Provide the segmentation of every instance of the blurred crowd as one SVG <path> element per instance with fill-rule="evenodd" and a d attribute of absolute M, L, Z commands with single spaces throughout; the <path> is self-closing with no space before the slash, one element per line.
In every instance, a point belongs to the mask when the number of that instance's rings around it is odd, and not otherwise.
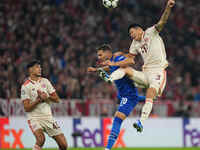
<path fill-rule="evenodd" d="M 131 41 L 128 35 L 127 27 L 131 22 L 136 22 L 142 25 L 146 28 L 155 24 L 161 16 L 167 1 L 157 0 L 121 0 L 118 8 L 110 10 L 103 7 L 101 0 L 1 0 L 0 5 L 0 97 L 6 99 L 16 98 L 20 96 L 20 88 L 27 76 L 26 65 L 29 61 L 35 58 L 42 61 L 43 76 L 48 78 L 52 82 L 61 98 L 72 99 L 86 99 L 105 98 L 116 99 L 116 89 L 100 80 L 95 74 L 87 74 L 87 67 L 92 66 L 96 66 L 97 59 L 96 52 L 96 47 L 104 43 L 110 43 L 115 51 L 121 51 L 128 52 Z M 167 85 L 164 93 L 161 99 L 200 101 L 200 14 L 200 3 L 196 0 L 183 0 L 177 2 L 161 35 L 165 43 L 167 55 L 169 61 Z M 136 68 L 139 68 L 142 63 L 140 56 L 138 62 Z M 142 90 L 139 91 L 144 94 Z"/>

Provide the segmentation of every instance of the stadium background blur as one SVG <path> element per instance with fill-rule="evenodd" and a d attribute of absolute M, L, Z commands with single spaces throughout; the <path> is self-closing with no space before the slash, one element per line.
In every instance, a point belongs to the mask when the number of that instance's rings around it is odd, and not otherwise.
<path fill-rule="evenodd" d="M 136 22 L 142 24 L 146 28 L 156 23 L 159 19 L 164 9 L 166 0 L 121 0 L 118 8 L 111 10 L 104 8 L 100 0 L 0 0 L 0 148 L 29 148 L 33 146 L 34 138 L 26 122 L 25 114 L 20 99 L 20 89 L 21 85 L 27 76 L 26 68 L 27 62 L 35 58 L 41 60 L 43 69 L 43 76 L 49 79 L 55 87 L 59 95 L 63 99 L 61 103 L 52 106 L 53 113 L 60 124 L 63 131 L 71 147 L 96 147 L 99 143 L 95 139 L 101 136 L 100 145 L 102 147 L 105 141 L 112 118 L 103 118 L 112 116 L 116 109 L 116 89 L 111 85 L 107 84 L 98 78 L 97 75 L 87 73 L 85 69 L 89 66 L 98 66 L 97 61 L 95 48 L 103 43 L 110 43 L 115 51 L 121 50 L 127 53 L 131 42 L 128 33 L 127 28 L 130 22 Z M 200 112 L 200 17 L 200 5 L 199 0 L 176 0 L 176 5 L 173 9 L 168 21 L 161 34 L 166 46 L 166 50 L 169 62 L 167 85 L 163 96 L 154 103 L 154 108 L 151 116 L 158 119 L 148 119 L 144 134 L 146 136 L 136 134 L 131 127 L 134 120 L 140 115 L 142 104 L 138 105 L 124 124 L 120 140 L 126 142 L 120 146 L 135 147 L 169 147 L 173 146 L 184 147 L 195 147 L 200 146 L 199 118 Z M 77 144 L 74 136 L 77 129 L 90 134 L 90 138 L 88 135 L 79 137 Z M 57 147 L 48 138 L 46 147 Z M 141 67 L 142 63 L 140 58 L 137 58 L 137 70 Z M 187 118 L 173 118 L 176 117 L 192 117 L 188 120 Z M 144 91 L 140 89 L 140 94 L 143 95 Z"/>
<path fill-rule="evenodd" d="M 116 89 L 100 80 L 96 75 L 87 74 L 86 69 L 89 66 L 95 66 L 97 61 L 95 48 L 100 44 L 105 43 L 110 43 L 115 51 L 121 50 L 127 53 L 130 43 L 127 28 L 130 22 L 137 22 L 147 27 L 156 23 L 159 19 L 164 9 L 166 1 L 156 0 L 121 0 L 118 8 L 112 10 L 104 9 L 100 0 L 26 0 L 0 0 L 0 87 L 0 93 L 1 103 L 16 101 L 20 94 L 20 87 L 27 75 L 25 68 L 28 61 L 34 58 L 41 60 L 43 68 L 43 75 L 51 80 L 59 95 L 64 101 L 72 103 L 79 102 L 76 109 L 80 109 L 78 115 L 91 115 L 89 108 L 88 103 L 103 103 L 107 104 L 96 114 L 104 116 L 112 115 L 106 105 L 116 103 Z M 200 3 L 196 0 L 184 0 L 176 2 L 176 6 L 173 10 L 170 16 L 167 24 L 161 34 L 165 42 L 167 55 L 169 61 L 167 85 L 163 96 L 155 103 L 160 106 L 167 108 L 167 113 L 161 112 L 166 109 L 154 109 L 155 116 L 188 116 L 195 117 L 199 115 L 200 87 L 200 15 Z M 7 114 L 1 104 L 0 111 L 0 116 L 7 116 L 11 113 Z M 140 65 L 134 67 L 138 68 L 142 64 L 141 59 L 138 59 Z M 68 109 L 68 115 L 73 115 L 72 111 Z M 145 94 L 141 89 L 140 94 Z"/>

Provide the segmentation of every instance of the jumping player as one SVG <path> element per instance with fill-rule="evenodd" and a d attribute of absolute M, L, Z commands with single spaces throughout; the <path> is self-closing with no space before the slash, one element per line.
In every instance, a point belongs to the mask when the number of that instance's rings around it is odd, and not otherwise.
<path fill-rule="evenodd" d="M 161 95 L 165 87 L 166 81 L 166 69 L 168 65 L 168 60 L 167 62 L 165 48 L 162 38 L 159 35 L 159 33 L 163 28 L 166 23 L 171 11 L 171 8 L 175 5 L 175 0 L 168 0 L 165 10 L 161 18 L 158 23 L 144 31 L 141 25 L 137 24 L 131 24 L 128 29 L 130 36 L 133 40 L 129 52 L 129 56 L 131 55 L 133 56 L 120 62 L 116 62 L 106 61 L 102 64 L 110 66 L 120 66 L 121 68 L 112 73 L 109 78 L 104 77 L 105 81 L 114 82 L 112 81 L 118 80 L 122 78 L 126 75 L 128 75 L 130 79 L 134 80 L 137 84 L 143 86 L 147 88 L 146 94 L 146 98 L 145 103 L 142 109 L 140 120 L 132 125 L 137 129 L 138 132 L 142 132 L 143 128 L 143 123 L 149 116 L 153 106 L 153 101 L 156 97 Z M 134 63 L 133 59 L 136 54 L 141 54 L 144 61 L 143 71 L 137 71 L 132 68 L 127 66 Z"/>

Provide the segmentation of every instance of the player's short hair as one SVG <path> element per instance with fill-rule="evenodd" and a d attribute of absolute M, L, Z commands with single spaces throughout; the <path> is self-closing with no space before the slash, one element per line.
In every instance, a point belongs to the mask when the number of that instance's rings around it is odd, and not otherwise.
<path fill-rule="evenodd" d="M 131 23 L 133 24 L 130 24 L 128 28 L 128 32 L 129 32 L 131 28 L 139 28 L 137 27 L 144 28 L 139 24 L 135 23 Z"/>
<path fill-rule="evenodd" d="M 104 44 L 100 46 L 96 49 L 97 51 L 101 50 L 106 51 L 107 50 L 112 51 L 112 49 L 111 45 L 107 44 Z"/>
<path fill-rule="evenodd" d="M 32 67 L 37 64 L 40 65 L 41 64 L 40 61 L 35 59 L 36 60 L 32 60 L 32 61 L 28 63 L 26 68 L 28 69 Z"/>

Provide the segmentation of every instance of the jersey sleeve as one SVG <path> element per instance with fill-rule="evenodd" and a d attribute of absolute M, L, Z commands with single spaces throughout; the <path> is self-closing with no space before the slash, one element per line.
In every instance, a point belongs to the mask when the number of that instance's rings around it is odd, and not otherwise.
<path fill-rule="evenodd" d="M 156 25 L 152 26 L 146 29 L 145 34 L 148 34 L 152 36 L 160 33 L 158 31 L 155 26 Z"/>
<path fill-rule="evenodd" d="M 27 99 L 31 99 L 30 96 L 30 94 L 27 87 L 26 86 L 22 86 L 21 89 L 21 101 L 23 101 Z"/>
<path fill-rule="evenodd" d="M 121 55 L 116 57 L 115 56 L 114 62 L 118 62 L 123 60 L 127 58 L 126 57 Z"/>
<path fill-rule="evenodd" d="M 46 80 L 47 84 L 47 90 L 48 94 L 51 94 L 55 92 L 56 90 L 55 89 L 49 80 Z"/>
<path fill-rule="evenodd" d="M 135 44 L 134 40 L 133 40 L 129 49 L 129 53 L 135 56 L 138 54 L 136 45 Z"/>

